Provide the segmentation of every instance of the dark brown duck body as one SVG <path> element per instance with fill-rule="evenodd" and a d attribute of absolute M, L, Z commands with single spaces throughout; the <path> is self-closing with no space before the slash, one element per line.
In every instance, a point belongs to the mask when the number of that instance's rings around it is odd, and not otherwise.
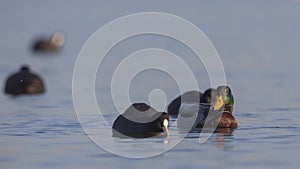
<path fill-rule="evenodd" d="M 15 73 L 7 78 L 4 91 L 5 91 L 6 94 L 16 95 L 27 94 L 40 94 L 45 92 L 45 88 L 44 84 L 42 80 L 37 74 L 31 73 L 28 67 L 29 66 L 22 66 L 19 72 Z"/>

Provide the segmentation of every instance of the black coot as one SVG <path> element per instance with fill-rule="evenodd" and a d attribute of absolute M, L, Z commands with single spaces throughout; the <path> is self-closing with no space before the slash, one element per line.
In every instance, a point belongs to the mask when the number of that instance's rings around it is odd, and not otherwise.
<path fill-rule="evenodd" d="M 144 103 L 134 103 L 121 115 L 117 117 L 113 124 L 112 130 L 114 138 L 115 137 L 127 137 L 140 138 L 155 137 L 153 136 L 160 137 L 166 137 L 168 134 L 168 126 L 169 118 L 167 113 L 163 112 L 157 112 L 155 109 L 148 105 Z"/>

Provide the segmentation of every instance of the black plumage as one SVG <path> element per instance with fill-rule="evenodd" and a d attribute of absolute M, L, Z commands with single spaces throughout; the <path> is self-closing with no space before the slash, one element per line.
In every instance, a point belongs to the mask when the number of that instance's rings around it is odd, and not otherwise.
<path fill-rule="evenodd" d="M 122 114 L 118 116 L 116 120 L 114 122 L 112 128 L 113 136 L 116 137 L 128 137 L 139 138 L 156 137 L 154 136 L 160 137 L 164 137 L 168 135 L 168 124 L 169 118 L 167 113 L 163 112 L 159 112 L 150 106 L 144 103 L 134 103 Z M 167 119 L 167 124 L 166 122 Z"/>
<path fill-rule="evenodd" d="M 5 88 L 4 90 L 6 94 L 16 95 L 25 94 L 37 94 L 44 93 L 45 91 L 45 86 L 42 79 L 38 75 L 31 72 L 28 66 L 22 66 L 19 72 L 13 74 L 8 77 L 6 81 Z"/>

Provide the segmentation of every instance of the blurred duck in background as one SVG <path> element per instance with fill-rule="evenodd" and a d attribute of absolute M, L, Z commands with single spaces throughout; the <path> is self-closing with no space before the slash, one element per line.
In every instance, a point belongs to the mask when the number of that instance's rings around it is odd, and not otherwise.
<path fill-rule="evenodd" d="M 65 42 L 65 36 L 64 34 L 60 32 L 56 32 L 51 38 L 46 38 L 44 37 L 36 39 L 33 44 L 32 49 L 33 51 L 38 52 L 56 52 L 60 51 Z"/>
<path fill-rule="evenodd" d="M 12 95 L 31 94 L 40 94 L 45 92 L 45 86 L 42 79 L 37 74 L 31 73 L 29 66 L 25 65 L 22 65 L 19 71 L 19 72 L 14 73 L 7 78 L 5 86 L 5 93 L 8 94 Z"/>

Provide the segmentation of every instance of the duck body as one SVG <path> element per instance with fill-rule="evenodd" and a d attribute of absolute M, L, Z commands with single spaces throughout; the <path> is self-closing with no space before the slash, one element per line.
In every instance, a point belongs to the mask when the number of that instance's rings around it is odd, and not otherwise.
<path fill-rule="evenodd" d="M 45 92 L 45 88 L 44 84 L 42 80 L 37 74 L 31 73 L 28 67 L 26 66 L 22 66 L 19 72 L 13 74 L 7 78 L 5 86 L 5 93 L 8 94 L 14 95 L 29 94 L 38 94 L 43 93 Z"/>
<path fill-rule="evenodd" d="M 237 128 L 238 126 L 238 122 L 236 118 L 229 111 L 219 110 L 215 110 L 211 109 L 211 104 L 195 103 L 182 103 L 180 108 L 179 110 L 179 114 L 177 120 L 177 127 L 183 129 L 196 129 L 203 128 L 206 121 L 207 122 L 212 124 L 210 125 L 214 124 L 218 123 L 217 129 L 218 128 Z M 211 112 L 210 116 L 207 115 Z"/>
<path fill-rule="evenodd" d="M 163 112 L 157 112 L 155 109 L 148 105 L 144 103 L 134 103 L 122 114 L 117 117 L 113 124 L 112 129 L 113 137 L 128 137 L 137 138 L 160 137 L 166 137 L 168 134 L 168 128 L 167 130 L 169 118 L 167 113 Z"/>
<path fill-rule="evenodd" d="M 189 91 L 179 96 L 172 101 L 168 106 L 168 114 L 171 115 L 178 115 L 179 112 L 178 111 L 180 107 L 181 103 L 187 103 L 191 102 L 198 103 L 200 102 L 200 99 L 202 95 L 202 93 L 197 91 Z"/>
<path fill-rule="evenodd" d="M 197 128 L 195 127 L 199 124 L 198 123 L 204 124 L 206 116 L 209 111 L 209 106 L 207 109 L 206 105 L 202 105 L 198 103 L 182 103 L 179 109 L 179 113 L 177 119 L 177 127 L 180 128 L 184 129 L 188 129 Z"/>
<path fill-rule="evenodd" d="M 58 51 L 59 49 L 59 48 L 51 43 L 50 43 L 48 39 L 39 39 L 33 46 L 33 51 L 41 52 L 45 51 L 43 52 L 47 51 L 48 52 Z"/>
<path fill-rule="evenodd" d="M 168 106 L 168 114 L 171 115 L 177 116 L 179 113 L 179 109 L 182 103 L 210 103 L 212 102 L 212 98 L 215 94 L 216 93 L 216 89 L 215 89 L 209 88 L 211 89 L 207 89 L 203 94 L 201 92 L 197 91 L 189 91 L 179 96 L 172 101 Z"/>

